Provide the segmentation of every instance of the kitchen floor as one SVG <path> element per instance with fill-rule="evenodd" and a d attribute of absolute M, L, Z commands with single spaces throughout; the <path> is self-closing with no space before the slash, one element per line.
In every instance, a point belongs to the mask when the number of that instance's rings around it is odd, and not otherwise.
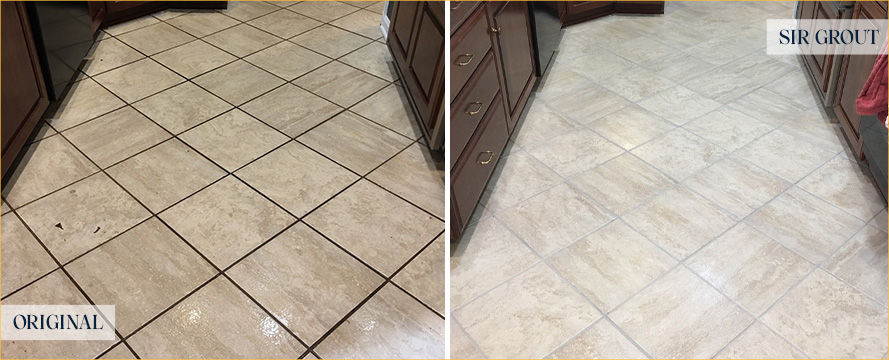
<path fill-rule="evenodd" d="M 451 263 L 451 355 L 455 358 L 887 358 L 887 208 L 865 168 L 854 160 L 839 125 L 820 110 L 800 60 L 765 55 L 765 18 L 792 18 L 794 3 L 667 2 L 665 16 L 610 16 L 566 28 L 555 63 L 530 105 L 463 239 L 453 245 Z"/>
<path fill-rule="evenodd" d="M 79 80 L 56 113 L 48 118 L 3 193 L 2 304 L 115 304 L 117 341 L 40 342 L 2 341 L 3 358 L 181 358 L 444 358 L 444 161 L 433 159 L 411 114 L 379 28 L 382 2 L 230 2 L 228 11 L 164 12 L 106 28 Z"/>

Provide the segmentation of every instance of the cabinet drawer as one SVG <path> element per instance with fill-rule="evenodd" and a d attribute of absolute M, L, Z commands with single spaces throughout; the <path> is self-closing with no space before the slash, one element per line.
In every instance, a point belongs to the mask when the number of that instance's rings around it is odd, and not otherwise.
<path fill-rule="evenodd" d="M 453 33 L 459 26 L 472 12 L 479 4 L 479 1 L 450 1 L 449 4 L 450 8 L 451 20 L 451 33 Z"/>
<path fill-rule="evenodd" d="M 508 139 L 508 130 L 506 124 L 506 116 L 501 96 L 498 95 L 481 125 L 474 135 L 458 163 L 452 176 L 452 193 L 454 197 L 461 227 L 465 227 L 493 171 L 497 164 Z"/>
<path fill-rule="evenodd" d="M 451 68 L 451 75 L 450 79 L 451 91 L 451 96 L 450 101 L 452 102 L 472 74 L 478 67 L 481 62 L 492 46 L 490 36 L 488 32 L 489 27 L 485 16 L 484 7 L 480 7 L 478 11 L 473 12 L 470 18 L 458 33 L 452 37 L 451 56 L 450 60 Z"/>
<path fill-rule="evenodd" d="M 499 85 L 493 52 L 489 51 L 470 80 L 452 104 L 451 109 L 451 139 L 450 143 L 451 165 L 453 166 L 483 118 L 489 109 L 499 89 Z"/>

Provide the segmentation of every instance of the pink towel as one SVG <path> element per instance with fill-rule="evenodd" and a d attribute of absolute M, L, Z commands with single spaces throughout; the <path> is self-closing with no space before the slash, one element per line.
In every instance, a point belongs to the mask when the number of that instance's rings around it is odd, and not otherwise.
<path fill-rule="evenodd" d="M 889 100 L 887 92 L 887 58 L 886 51 L 888 42 L 884 42 L 882 49 L 875 62 L 873 69 L 861 91 L 856 103 L 857 112 L 861 115 L 878 115 L 880 119 L 885 125 L 889 114 Z"/>

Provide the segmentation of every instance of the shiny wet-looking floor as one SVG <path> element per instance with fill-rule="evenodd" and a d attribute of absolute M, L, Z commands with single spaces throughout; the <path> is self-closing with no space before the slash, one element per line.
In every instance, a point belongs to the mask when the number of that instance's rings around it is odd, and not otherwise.
<path fill-rule="evenodd" d="M 794 3 L 668 2 L 664 16 L 611 16 L 568 27 L 556 60 L 508 148 L 464 238 L 451 250 L 451 356 L 457 358 L 885 358 L 887 350 L 887 208 L 865 168 L 853 159 L 838 124 L 820 111 L 802 65 L 795 57 L 773 57 L 765 54 L 765 18 L 792 18 Z"/>
<path fill-rule="evenodd" d="M 216 358 L 444 358 L 444 188 L 442 163 L 433 160 L 416 127 L 379 30 L 381 2 L 230 2 L 229 10 L 216 12 L 164 12 L 108 28 L 60 110 L 48 119 L 3 193 L 2 238 L 2 304 L 115 304 L 118 340 L 62 343 L 3 341 L 3 358 L 164 358 L 187 357 Z"/>

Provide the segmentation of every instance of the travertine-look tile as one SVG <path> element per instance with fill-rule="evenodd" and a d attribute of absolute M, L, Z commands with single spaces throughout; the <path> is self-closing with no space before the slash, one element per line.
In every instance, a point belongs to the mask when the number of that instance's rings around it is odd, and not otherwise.
<path fill-rule="evenodd" d="M 886 203 L 883 199 L 869 169 L 849 160 L 842 154 L 835 157 L 826 164 L 799 182 L 799 187 L 827 201 L 865 221 L 869 220 L 886 207 Z"/>
<path fill-rule="evenodd" d="M 18 208 L 40 197 L 48 194 L 98 171 L 96 167 L 73 146 L 60 136 L 56 136 L 33 144 L 25 148 L 21 163 L 14 170 L 8 183 L 3 186 L 3 195 L 12 207 Z"/>
<path fill-rule="evenodd" d="M 455 312 L 455 317 L 480 347 L 483 352 L 493 358 L 542 358 L 554 350 L 563 343 L 599 318 L 601 314 L 569 286 L 552 270 L 544 264 L 538 264 L 520 275 L 501 285 L 469 304 Z"/>
<path fill-rule="evenodd" d="M 423 306 L 411 297 L 392 285 L 387 285 L 342 324 L 314 350 L 323 358 L 393 358 L 436 359 L 445 357 L 445 320 Z"/>
<path fill-rule="evenodd" d="M 323 2 L 302 2 L 288 8 L 288 9 L 313 18 L 323 22 L 329 22 L 353 12 L 358 11 L 359 8 L 337 1 L 325 1 Z"/>
<path fill-rule="evenodd" d="M 2 245 L 2 268 L 3 278 L 0 296 L 4 297 L 32 281 L 56 268 L 56 264 L 46 251 L 15 214 L 2 215 Z"/>
<path fill-rule="evenodd" d="M 637 66 L 615 75 L 605 80 L 600 82 L 602 86 L 627 99 L 635 102 L 676 85 L 676 83 L 658 75 L 658 74 Z"/>
<path fill-rule="evenodd" d="M 289 211 L 297 216 L 302 216 L 333 196 L 358 179 L 358 176 L 318 154 L 303 145 L 296 142 L 290 142 L 238 171 L 236 175 L 256 189 Z"/>
<path fill-rule="evenodd" d="M 2 200 L 2 205 L 0 205 L 0 212 L 4 215 L 12 210 L 9 206 L 5 200 Z"/>
<path fill-rule="evenodd" d="M 4 358 L 94 358 L 115 344 L 116 340 L 70 341 L 8 341 L 2 341 Z M 75 305 L 90 305 L 71 281 L 61 270 L 52 273 L 8 298 L 3 300 L 2 305 L 66 304 Z"/>
<path fill-rule="evenodd" d="M 580 129 L 557 136 L 526 150 L 533 156 L 563 177 L 569 177 L 589 170 L 622 153 L 623 149 L 590 130 L 585 128 Z"/>
<path fill-rule="evenodd" d="M 747 162 L 731 156 L 725 158 L 687 179 L 684 183 L 688 188 L 702 195 L 733 214 L 739 218 L 743 218 L 759 208 L 791 186 L 792 184 L 766 171 Z"/>
<path fill-rule="evenodd" d="M 613 218 L 606 211 L 569 186 L 562 184 L 548 190 L 496 215 L 501 220 L 539 254 L 549 254 L 567 245 L 609 222 Z"/>
<path fill-rule="evenodd" d="M 818 263 L 824 260 L 864 225 L 862 221 L 840 210 L 826 202 L 796 187 L 793 187 L 747 218 L 746 222 L 805 257 L 810 261 Z"/>
<path fill-rule="evenodd" d="M 150 213 L 105 175 L 100 173 L 92 176 L 17 210 L 23 220 L 61 263 L 65 263 L 133 226 L 151 215 Z"/>
<path fill-rule="evenodd" d="M 834 152 L 840 152 L 849 148 L 846 141 L 840 124 L 825 113 L 815 108 L 816 109 L 804 112 L 799 116 L 783 125 L 780 129 L 785 132 L 795 137 Z"/>
<path fill-rule="evenodd" d="M 144 59 L 101 74 L 93 78 L 126 102 L 131 103 L 141 99 L 185 81 L 182 77 L 164 67 L 151 59 Z"/>
<path fill-rule="evenodd" d="M 180 200 L 196 192 L 212 182 L 225 176 L 225 172 L 177 139 L 172 139 L 114 166 L 107 170 L 108 174 L 153 212 L 157 213 Z"/>
<path fill-rule="evenodd" d="M 400 86 L 392 84 L 357 104 L 349 110 L 410 138 L 416 139 L 422 137 L 422 132 L 418 127 L 404 89 Z"/>
<path fill-rule="evenodd" d="M 233 177 L 229 176 L 181 202 L 160 214 L 161 218 L 218 267 L 224 269 L 268 239 L 293 223 L 296 219 Z"/>
<path fill-rule="evenodd" d="M 772 127 L 738 111 L 726 108 L 722 108 L 702 116 L 697 119 L 685 124 L 684 128 L 709 141 L 729 151 L 734 151 L 740 148 L 772 130 Z"/>
<path fill-rule="evenodd" d="M 450 358 L 455 359 L 478 359 L 483 358 L 482 355 L 476 346 L 468 336 L 453 319 L 453 315 L 449 317 L 450 325 L 450 344 L 449 349 Z"/>
<path fill-rule="evenodd" d="M 538 262 L 537 256 L 518 238 L 513 234 L 496 218 L 487 218 L 468 228 L 459 243 L 452 247 L 450 259 L 450 297 L 452 309 L 457 309 L 476 297 L 534 264 Z"/>
<path fill-rule="evenodd" d="M 724 359 L 804 359 L 809 358 L 760 322 L 756 322 L 721 352 L 717 356 L 717 358 Z"/>
<path fill-rule="evenodd" d="M 176 9 L 169 9 L 152 14 L 152 16 L 162 21 L 166 21 L 191 12 L 190 10 Z"/>
<path fill-rule="evenodd" d="M 330 22 L 330 24 L 371 39 L 375 39 L 379 38 L 383 35 L 380 28 L 380 22 L 381 14 L 376 13 L 366 10 L 360 10 Z"/>
<path fill-rule="evenodd" d="M 769 55 L 762 51 L 757 51 L 738 59 L 722 67 L 726 71 L 740 75 L 750 79 L 758 84 L 766 84 L 774 79 L 779 78 L 793 70 L 798 70 L 800 69 L 778 60 L 773 56 Z M 757 96 L 761 99 L 776 98 L 780 99 L 780 96 L 766 89 L 760 88 L 744 97 L 748 98 Z M 742 33 L 748 31 L 742 29 Z M 785 100 L 792 102 L 789 98 Z"/>
<path fill-rule="evenodd" d="M 339 62 L 333 61 L 294 81 L 293 83 L 343 107 L 350 107 L 387 85 L 386 81 L 350 67 Z"/>
<path fill-rule="evenodd" d="M 286 84 L 243 105 L 241 109 L 290 136 L 298 136 L 342 111 L 341 107 L 333 103 L 291 84 Z"/>
<path fill-rule="evenodd" d="M 125 106 L 125 103 L 97 83 L 92 79 L 87 78 L 72 84 L 67 95 L 63 100 L 53 115 L 45 114 L 48 123 L 58 130 L 63 131 L 71 127 L 105 114 L 121 107 Z"/>
<path fill-rule="evenodd" d="M 537 89 L 536 96 L 544 99 L 549 102 L 563 94 L 573 91 L 579 91 L 594 86 L 589 79 L 560 62 L 557 62 L 552 65 L 548 75 L 543 78 L 541 83 Z M 564 104 L 574 104 L 566 99 Z M 606 93 L 612 96 L 617 96 L 613 94 L 606 91 Z M 557 60 L 561 58 L 562 55 L 558 55 Z M 558 84 L 556 85 L 546 85 L 548 84 Z M 602 87 L 595 86 L 600 89 Z M 560 111 L 563 108 L 559 107 Z"/>
<path fill-rule="evenodd" d="M 887 221 L 887 211 L 888 210 L 884 209 L 874 217 L 869 223 L 869 225 L 876 227 L 886 232 L 889 227 L 889 221 Z"/>
<path fill-rule="evenodd" d="M 241 24 L 205 37 L 204 40 L 238 57 L 243 57 L 275 44 L 281 41 L 281 39 L 247 24 Z"/>
<path fill-rule="evenodd" d="M 677 52 L 645 62 L 641 66 L 661 76 L 677 83 L 683 83 L 697 76 L 710 71 L 715 68 L 715 66 L 702 60 L 692 57 L 680 52 Z M 669 37 L 663 36 L 657 39 L 661 41 L 668 41 L 677 39 L 682 35 L 682 31 L 691 31 L 694 36 L 701 35 L 693 30 L 682 27 L 678 27 L 679 33 L 676 28 L 672 29 L 671 35 L 678 35 Z M 691 42 L 697 42 L 697 40 L 692 39 Z"/>
<path fill-rule="evenodd" d="M 809 83 L 809 77 L 807 73 L 803 71 L 792 71 L 780 78 L 762 87 L 790 99 L 793 99 L 795 102 L 809 106 L 815 105 L 821 101 Z"/>
<path fill-rule="evenodd" d="M 696 136 L 685 129 L 679 128 L 632 150 L 633 154 L 646 161 L 674 179 L 680 181 L 684 179 L 717 161 L 727 154 L 725 150 Z"/>
<path fill-rule="evenodd" d="M 778 130 L 770 133 L 752 142 L 737 152 L 738 156 L 779 176 L 791 182 L 796 182 L 816 168 L 823 164 L 836 154 L 836 152 L 817 147 Z"/>
<path fill-rule="evenodd" d="M 885 305 L 887 301 L 887 269 L 889 265 L 887 261 L 887 233 L 871 226 L 867 226 L 860 231 L 848 242 L 831 256 L 823 268 L 832 273 L 871 296 Z"/>
<path fill-rule="evenodd" d="M 196 37 L 200 38 L 222 30 L 240 24 L 237 20 L 217 12 L 207 12 L 191 12 L 166 21 L 167 23 Z"/>
<path fill-rule="evenodd" d="M 808 109 L 792 100 L 768 90 L 760 88 L 736 100 L 728 106 L 748 114 L 760 121 L 775 127 L 779 126 L 797 117 L 804 111 Z"/>
<path fill-rule="evenodd" d="M 675 257 L 679 259 L 684 259 L 736 223 L 730 216 L 701 197 L 693 193 L 683 186 L 679 186 L 663 193 L 648 203 L 637 208 L 623 217 L 628 224 L 659 245 Z"/>
<path fill-rule="evenodd" d="M 618 330 L 612 323 L 603 319 L 599 321 L 546 358 L 553 359 L 643 359 L 648 357 L 628 339 L 622 334 Z"/>
<path fill-rule="evenodd" d="M 131 106 L 174 134 L 178 134 L 192 127 L 221 114 L 233 107 L 223 100 L 204 90 L 190 82 L 186 82 L 135 103 Z"/>
<path fill-rule="evenodd" d="M 583 192 L 613 212 L 621 215 L 662 191 L 674 185 L 671 179 L 630 153 L 625 153 L 593 169 L 573 177 L 568 181 L 572 186 Z"/>
<path fill-rule="evenodd" d="M 722 105 L 680 85 L 663 91 L 658 93 L 638 102 L 638 105 L 677 125 L 683 125 L 721 106 Z"/>
<path fill-rule="evenodd" d="M 441 314 L 445 313 L 446 286 L 445 279 L 445 266 L 444 259 L 445 250 L 444 235 L 441 235 L 393 278 L 394 282 L 426 304 Z"/>
<path fill-rule="evenodd" d="M 190 296 L 127 340 L 127 341 L 139 355 L 148 358 L 199 358 L 203 357 L 224 358 L 297 358 L 306 350 L 298 341 L 224 277 L 218 277 Z"/>
<path fill-rule="evenodd" d="M 234 105 L 242 104 L 285 83 L 285 81 L 257 67 L 242 60 L 238 60 L 203 75 L 193 80 L 195 83 Z"/>
<path fill-rule="evenodd" d="M 117 345 L 109 351 L 98 359 L 136 359 L 135 355 L 124 345 L 122 343 Z"/>
<path fill-rule="evenodd" d="M 754 319 L 727 298 L 723 296 L 683 266 L 678 266 L 638 294 L 609 315 L 611 319 L 654 358 L 708 358 L 713 356 L 748 326 Z"/>
<path fill-rule="evenodd" d="M 615 46 L 609 47 L 610 51 L 637 64 L 640 64 L 679 52 L 679 51 L 650 38 L 642 37 L 631 41 L 623 42 Z"/>
<path fill-rule="evenodd" d="M 792 251 L 745 224 L 741 223 L 706 246 L 687 262 L 688 267 L 755 315 L 761 314 L 807 274 L 813 265 Z"/>
<path fill-rule="evenodd" d="M 188 43 L 153 56 L 154 59 L 178 73 L 187 78 L 193 78 L 209 71 L 236 60 L 236 57 L 221 50 L 203 41 L 199 40 Z"/>
<path fill-rule="evenodd" d="M 269 2 L 255 1 L 232 1 L 228 3 L 227 10 L 224 10 L 222 13 L 238 20 L 247 21 L 259 17 L 277 10 L 278 7 Z"/>
<path fill-rule="evenodd" d="M 355 34 L 327 24 L 325 24 L 292 38 L 291 41 L 295 43 L 332 58 L 338 58 L 371 42 L 371 40 Z"/>
<path fill-rule="evenodd" d="M 547 103 L 554 109 L 568 117 L 572 120 L 579 123 L 588 123 L 600 117 L 613 112 L 629 104 L 627 100 L 613 93 L 598 85 L 590 85 L 579 89 L 554 96 L 545 96 Z M 596 99 L 596 101 L 578 101 L 578 99 Z"/>
<path fill-rule="evenodd" d="M 95 43 L 92 55 L 87 57 L 87 62 L 82 66 L 82 71 L 88 75 L 93 76 L 103 72 L 144 58 L 144 56 L 119 40 L 110 37 Z"/>
<path fill-rule="evenodd" d="M 443 162 L 437 162 L 432 158 L 427 147 L 420 143 L 415 143 L 367 176 L 367 178 L 442 219 L 445 219 L 445 175 Z"/>
<path fill-rule="evenodd" d="M 717 68 L 707 73 L 694 78 L 682 84 L 687 88 L 715 101 L 726 104 L 756 89 L 759 85 L 748 78 L 738 74 L 733 73 L 721 68 Z"/>
<path fill-rule="evenodd" d="M 306 217 L 304 221 L 385 275 L 391 275 L 430 241 L 443 229 L 443 223 L 406 202 L 367 181 L 360 181 Z"/>
<path fill-rule="evenodd" d="M 126 336 L 170 306 L 216 274 L 216 270 L 156 218 L 152 218 L 64 267 L 96 304 L 115 304 L 115 329 Z"/>
<path fill-rule="evenodd" d="M 329 157 L 335 161 L 360 174 L 366 174 L 409 145 L 411 140 L 361 118 L 349 112 L 343 112 L 298 138 L 299 141 Z"/>
<path fill-rule="evenodd" d="M 147 55 L 152 55 L 185 43 L 196 38 L 166 23 L 161 22 L 118 36 L 118 39 Z"/>
<path fill-rule="evenodd" d="M 529 110 L 520 124 L 514 132 L 514 139 L 516 144 L 521 147 L 531 147 L 536 144 L 557 135 L 565 132 L 578 126 L 571 121 L 566 119 L 541 100 L 530 100 L 528 107 Z"/>
<path fill-rule="evenodd" d="M 200 125 L 180 135 L 181 139 L 227 170 L 233 171 L 258 158 L 267 152 L 288 141 L 287 137 L 241 111 L 235 109 Z"/>
<path fill-rule="evenodd" d="M 68 130 L 63 133 L 72 143 L 100 167 L 105 168 L 162 142 L 171 137 L 169 133 L 131 107 L 126 107 L 103 116 L 80 126 Z"/>
<path fill-rule="evenodd" d="M 820 269 L 812 274 L 788 294 L 762 318 L 763 322 L 797 345 L 807 354 L 815 358 L 878 358 L 887 352 L 887 310 L 885 306 L 867 298 L 861 293 Z"/>
<path fill-rule="evenodd" d="M 612 113 L 604 116 L 588 124 L 589 128 L 627 150 L 631 149 L 668 131 L 672 130 L 675 126 L 671 123 L 646 110 L 636 106 L 629 106 Z"/>
<path fill-rule="evenodd" d="M 322 25 L 322 23 L 308 17 L 286 10 L 280 10 L 250 21 L 249 24 L 275 35 L 284 38 L 290 38 L 316 27 Z"/>
<path fill-rule="evenodd" d="M 152 16 L 145 16 L 129 21 L 128 21 L 108 27 L 102 30 L 102 31 L 107 33 L 111 35 L 118 36 L 131 31 L 151 25 L 155 24 L 160 23 L 160 20 Z"/>
<path fill-rule="evenodd" d="M 496 213 L 514 205 L 562 182 L 561 177 L 525 151 L 519 151 L 502 158 L 492 178 L 497 179 L 495 184 L 492 180 L 487 189 L 490 193 L 486 206 L 486 210 L 492 213 Z"/>
<path fill-rule="evenodd" d="M 292 80 L 313 70 L 327 63 L 330 59 L 322 55 L 290 42 L 285 41 L 272 46 L 255 53 L 245 58 L 245 60 L 286 80 Z"/>
<path fill-rule="evenodd" d="M 304 224 L 297 224 L 233 267 L 228 273 L 231 278 L 305 342 L 312 344 L 362 301 L 383 282 L 382 278 Z"/>
<path fill-rule="evenodd" d="M 551 256 L 547 261 L 551 265 L 600 309 L 607 312 L 614 308 L 675 265 L 676 261 L 640 234 L 621 221 L 614 221 Z"/>
<path fill-rule="evenodd" d="M 342 57 L 337 60 L 389 81 L 394 81 L 398 79 L 397 69 L 395 69 L 394 60 L 391 55 L 387 46 L 380 42 L 373 42 Z"/>

